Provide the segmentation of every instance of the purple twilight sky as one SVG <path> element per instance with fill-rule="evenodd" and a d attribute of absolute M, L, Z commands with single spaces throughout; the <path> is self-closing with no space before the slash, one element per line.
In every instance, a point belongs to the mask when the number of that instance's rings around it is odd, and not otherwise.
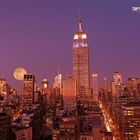
<path fill-rule="evenodd" d="M 125 80 L 128 77 L 136 77 L 140 78 L 140 12 L 135 13 L 131 11 L 133 6 L 140 6 L 140 0 L 32 0 L 5 0 L 0 2 L 0 74 L 3 75 L 11 86 L 15 86 L 15 81 L 13 77 L 13 71 L 18 67 L 24 67 L 28 72 L 36 75 L 36 78 L 39 83 L 46 73 L 47 78 L 51 83 L 58 70 L 58 64 L 60 67 L 60 72 L 65 76 L 71 73 L 72 69 L 72 44 L 73 36 L 77 28 L 77 16 L 80 11 L 83 22 L 84 31 L 86 31 L 88 35 L 88 41 L 90 52 L 90 73 L 98 73 L 100 82 L 105 77 L 111 78 L 115 70 L 120 72 Z"/>

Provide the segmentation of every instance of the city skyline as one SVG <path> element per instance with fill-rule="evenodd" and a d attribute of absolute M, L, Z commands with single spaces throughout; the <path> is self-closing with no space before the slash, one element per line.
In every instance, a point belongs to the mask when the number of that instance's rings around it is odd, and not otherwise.
<path fill-rule="evenodd" d="M 36 0 L 32 1 L 27 0 L 23 1 L 9 1 L 0 2 L 0 70 L 0 140 L 19 140 L 23 139 L 34 140 L 92 140 L 96 139 L 101 140 L 129 140 L 140 139 L 140 75 L 139 71 L 140 49 L 140 42 L 139 38 L 140 28 L 140 1 L 127 2 L 119 0 L 115 1 L 110 0 L 102 2 L 98 0 L 87 1 L 83 0 L 71 1 L 67 1 L 63 0 L 59 1 L 54 0 L 40 1 Z"/>
<path fill-rule="evenodd" d="M 22 2 L 0 2 L 1 20 L 0 26 L 1 30 L 0 37 L 1 46 L 0 51 L 1 60 L 0 67 L 0 74 L 4 76 L 12 87 L 15 80 L 12 79 L 14 70 L 18 67 L 24 67 L 29 74 L 35 74 L 37 77 L 37 81 L 41 81 L 46 74 L 47 79 L 52 82 L 53 78 L 57 75 L 58 64 L 60 67 L 60 71 L 64 76 L 64 77 L 72 72 L 72 65 L 71 61 L 72 57 L 72 40 L 74 33 L 77 28 L 77 16 L 80 8 L 84 29 L 88 35 L 88 40 L 90 56 L 90 78 L 92 73 L 97 73 L 100 81 L 105 77 L 111 78 L 114 72 L 115 71 L 119 71 L 124 78 L 129 77 L 140 77 L 139 68 L 139 57 L 140 48 L 139 33 L 140 13 L 132 13 L 132 6 L 140 6 L 140 2 L 136 1 L 130 2 L 125 2 L 120 0 L 116 2 L 109 1 L 107 2 L 100 2 L 96 0 L 87 2 L 83 1 L 76 1 L 66 2 L 62 0 L 61 2 L 52 1 L 42 2 L 34 2 L 34 4 L 26 1 Z"/>

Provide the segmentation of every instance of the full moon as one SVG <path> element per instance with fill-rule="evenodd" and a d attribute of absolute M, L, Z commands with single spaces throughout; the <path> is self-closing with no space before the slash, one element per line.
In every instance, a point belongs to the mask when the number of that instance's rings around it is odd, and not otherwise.
<path fill-rule="evenodd" d="M 15 76 L 13 77 L 17 80 L 23 80 L 24 79 L 24 75 L 27 74 L 26 70 L 24 68 L 18 67 L 20 68 L 16 68 L 13 75 Z"/>

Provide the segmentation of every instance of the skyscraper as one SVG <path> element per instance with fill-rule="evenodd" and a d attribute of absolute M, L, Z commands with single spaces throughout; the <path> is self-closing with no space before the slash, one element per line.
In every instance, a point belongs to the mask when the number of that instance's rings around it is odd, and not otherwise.
<path fill-rule="evenodd" d="M 133 97 L 140 98 L 140 93 L 139 86 L 140 82 L 138 78 L 128 78 L 127 82 L 126 80 L 127 95 Z"/>
<path fill-rule="evenodd" d="M 72 111 L 76 110 L 76 101 L 75 103 L 76 95 L 76 89 L 77 91 L 76 86 L 76 81 L 71 75 L 69 76 L 65 79 L 63 81 L 63 96 L 64 110 L 68 112 L 68 113 Z"/>
<path fill-rule="evenodd" d="M 113 96 L 117 96 L 117 97 L 122 95 L 122 77 L 120 73 L 119 72 L 115 72 L 113 76 L 112 87 Z"/>
<path fill-rule="evenodd" d="M 6 80 L 2 78 L 0 80 L 0 94 L 4 99 L 4 103 L 8 103 L 8 99 L 10 90 L 10 88 Z"/>
<path fill-rule="evenodd" d="M 26 104 L 30 103 L 34 103 L 34 99 L 35 85 L 35 76 L 33 75 L 24 75 L 24 80 L 23 95 L 23 100 L 24 104 L 28 105 Z"/>
<path fill-rule="evenodd" d="M 54 81 L 53 88 L 61 88 L 62 84 L 62 74 L 57 74 L 59 75 L 55 76 Z"/>
<path fill-rule="evenodd" d="M 105 92 L 108 92 L 109 91 L 111 87 L 110 82 L 108 78 L 104 78 L 103 80 L 104 82 L 104 88 Z"/>
<path fill-rule="evenodd" d="M 55 76 L 54 80 L 53 87 L 54 88 L 56 93 L 58 94 L 62 94 L 62 74 L 57 74 L 59 75 Z"/>
<path fill-rule="evenodd" d="M 82 24 L 82 20 L 80 19 L 78 19 L 78 29 L 76 33 L 74 34 L 73 43 L 72 56 L 73 72 L 73 76 L 76 80 L 77 81 L 77 85 L 78 97 L 81 97 L 85 95 L 89 95 L 89 52 L 87 40 L 87 36 L 86 32 L 83 31 Z"/>
<path fill-rule="evenodd" d="M 92 74 L 92 78 L 93 90 L 93 99 L 96 101 L 98 101 L 98 75 L 96 74 Z"/>

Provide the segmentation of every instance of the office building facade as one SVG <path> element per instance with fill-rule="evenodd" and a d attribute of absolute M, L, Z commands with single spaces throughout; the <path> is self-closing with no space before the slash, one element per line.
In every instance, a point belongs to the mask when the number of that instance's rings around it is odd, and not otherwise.
<path fill-rule="evenodd" d="M 86 95 L 89 95 L 89 50 L 87 40 L 87 36 L 86 32 L 83 31 L 82 26 L 82 22 L 79 18 L 78 23 L 78 30 L 74 35 L 73 41 L 72 56 L 73 73 L 73 76 L 74 78 L 77 82 L 77 87 L 78 91 L 77 93 L 79 97 Z"/>

